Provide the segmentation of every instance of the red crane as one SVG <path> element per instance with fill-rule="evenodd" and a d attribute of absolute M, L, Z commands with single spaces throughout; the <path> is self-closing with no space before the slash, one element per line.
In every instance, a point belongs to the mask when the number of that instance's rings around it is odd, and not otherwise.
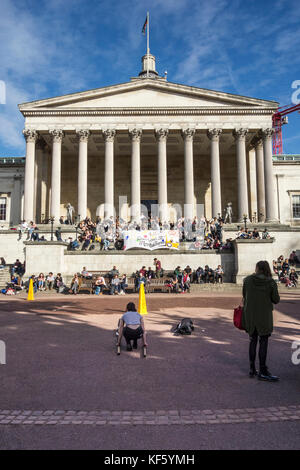
<path fill-rule="evenodd" d="M 291 113 L 296 112 L 294 111 L 300 110 L 300 104 L 295 105 L 288 105 L 281 107 L 279 107 L 272 117 L 273 127 L 274 131 L 273 138 L 273 155 L 279 155 L 283 153 L 282 136 L 282 125 L 288 123 L 288 119 L 286 116 Z"/>

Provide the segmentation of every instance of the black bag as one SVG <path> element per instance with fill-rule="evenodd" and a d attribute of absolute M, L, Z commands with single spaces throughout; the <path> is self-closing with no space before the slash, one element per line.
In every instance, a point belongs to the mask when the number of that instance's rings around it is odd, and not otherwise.
<path fill-rule="evenodd" d="M 93 251 L 95 249 L 95 245 L 93 244 L 89 247 L 89 251 Z"/>
<path fill-rule="evenodd" d="M 181 320 L 181 321 L 176 327 L 174 331 L 173 330 L 174 335 L 180 335 L 178 334 L 185 335 L 191 335 L 192 331 L 194 331 L 193 321 L 189 318 L 185 318 Z"/>

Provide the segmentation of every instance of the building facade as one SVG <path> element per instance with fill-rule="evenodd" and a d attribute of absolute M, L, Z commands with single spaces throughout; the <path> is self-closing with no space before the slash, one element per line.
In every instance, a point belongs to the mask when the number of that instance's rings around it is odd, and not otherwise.
<path fill-rule="evenodd" d="M 34 220 L 39 223 L 52 217 L 57 221 L 65 214 L 68 202 L 73 205 L 78 218 L 112 216 L 114 212 L 126 219 L 140 217 L 140 205 L 159 204 L 160 218 L 171 219 L 179 207 L 186 216 L 204 215 L 209 218 L 223 213 L 227 204 L 232 202 L 234 222 L 241 221 L 245 215 L 251 220 L 264 223 L 297 223 L 296 203 L 300 188 L 295 175 L 299 175 L 299 162 L 272 161 L 272 115 L 278 106 L 277 102 L 246 97 L 167 82 L 166 78 L 159 77 L 156 71 L 154 55 L 145 55 L 142 60 L 142 70 L 140 75 L 123 84 L 22 104 L 19 108 L 25 119 L 26 154 L 23 216 L 27 221 Z M 146 71 L 149 58 L 150 74 Z"/>
<path fill-rule="evenodd" d="M 0 227 L 6 227 L 10 225 L 18 225 L 23 215 L 24 178 L 25 164 L 25 158 L 15 157 L 2 157 L 0 160 Z"/>

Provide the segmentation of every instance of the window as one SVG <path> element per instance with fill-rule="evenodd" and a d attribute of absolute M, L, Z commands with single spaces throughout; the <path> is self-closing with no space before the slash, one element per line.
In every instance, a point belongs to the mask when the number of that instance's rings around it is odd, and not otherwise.
<path fill-rule="evenodd" d="M 292 207 L 293 219 L 300 219 L 300 195 L 293 195 L 292 198 Z"/>
<path fill-rule="evenodd" d="M 7 198 L 3 197 L 0 197 L 0 220 L 2 221 L 6 221 L 7 203 Z"/>

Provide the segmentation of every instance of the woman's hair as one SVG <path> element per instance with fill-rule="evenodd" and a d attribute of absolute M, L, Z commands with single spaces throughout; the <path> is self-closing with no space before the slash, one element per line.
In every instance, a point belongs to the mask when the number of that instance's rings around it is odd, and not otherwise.
<path fill-rule="evenodd" d="M 272 276 L 270 267 L 268 261 L 259 261 L 256 265 L 256 272 L 262 274 L 268 278 L 271 278 Z"/>
<path fill-rule="evenodd" d="M 129 302 L 127 305 L 127 311 L 131 311 L 135 312 L 136 310 L 135 304 L 133 302 Z"/>

